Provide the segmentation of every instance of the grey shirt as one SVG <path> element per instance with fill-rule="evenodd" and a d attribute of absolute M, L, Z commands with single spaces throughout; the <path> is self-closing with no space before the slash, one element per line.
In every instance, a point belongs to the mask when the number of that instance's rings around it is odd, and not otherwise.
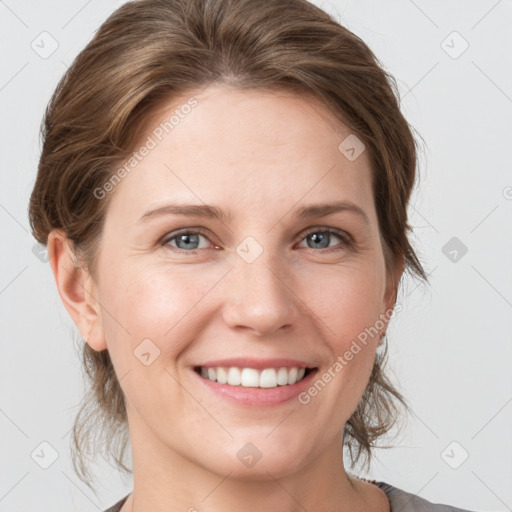
<path fill-rule="evenodd" d="M 397 488 L 387 483 L 373 480 L 368 480 L 362 479 L 376 485 L 386 493 L 391 505 L 391 512 L 475 512 L 442 504 L 434 504 L 420 497 Z M 103 512 L 118 512 L 130 494 L 128 494 L 114 505 Z"/>

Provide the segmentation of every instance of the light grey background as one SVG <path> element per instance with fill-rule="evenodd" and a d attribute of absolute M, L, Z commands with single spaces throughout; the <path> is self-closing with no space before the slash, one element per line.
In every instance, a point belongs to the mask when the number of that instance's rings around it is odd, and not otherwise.
<path fill-rule="evenodd" d="M 316 2 L 369 44 L 383 64 L 398 79 L 404 113 L 427 143 L 421 158 L 421 176 L 409 212 L 416 233 L 412 240 L 431 279 L 431 288 L 409 279 L 399 299 L 405 309 L 396 316 L 389 331 L 390 372 L 415 411 L 399 433 L 393 450 L 380 450 L 370 475 L 432 501 L 480 511 L 512 511 L 512 236 L 512 179 L 510 155 L 512 128 L 512 2 L 508 0 L 457 1 L 395 0 L 390 1 L 342 0 L 335 2 Z M 104 20 L 123 1 L 77 0 L 36 2 L 0 0 L 0 35 L 3 62 L 0 71 L 1 142 L 2 146 L 0 204 L 2 239 L 2 271 L 0 277 L 1 326 L 0 447 L 0 511 L 104 510 L 131 490 L 131 479 L 124 480 L 101 461 L 97 469 L 104 482 L 97 497 L 73 474 L 69 451 L 69 433 L 83 390 L 80 366 L 72 346 L 73 325 L 58 296 L 49 265 L 32 254 L 34 242 L 28 226 L 27 203 L 34 182 L 39 154 L 39 127 L 45 106 L 61 75 Z M 41 468 L 30 455 L 34 450 L 41 455 L 41 442 L 48 442 L 60 455 L 48 469 Z M 41 32 L 47 31 L 59 46 L 53 54 L 44 59 L 30 45 L 51 50 L 51 39 Z M 455 236 L 458 247 L 446 244 Z M 463 256 L 460 243 L 468 248 Z M 46 457 L 52 450 L 43 446 Z"/>

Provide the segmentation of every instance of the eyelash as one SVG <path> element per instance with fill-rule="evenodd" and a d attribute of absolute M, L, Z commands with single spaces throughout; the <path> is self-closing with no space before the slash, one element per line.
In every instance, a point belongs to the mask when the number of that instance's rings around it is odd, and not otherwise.
<path fill-rule="evenodd" d="M 347 248 L 355 250 L 358 248 L 352 236 L 345 232 L 336 229 L 324 227 L 318 227 L 308 231 L 300 236 L 297 241 L 300 242 L 311 234 L 318 233 L 334 235 L 342 240 L 341 246 L 331 248 L 321 249 L 321 252 L 327 253 L 336 252 Z M 203 249 L 185 250 L 175 247 L 169 246 L 168 243 L 185 234 L 192 235 L 199 235 L 203 236 L 209 240 L 207 235 L 202 229 L 194 230 L 192 228 L 188 228 L 166 235 L 159 243 L 160 245 L 170 247 L 175 252 L 179 253 L 194 254 Z M 317 252 L 315 249 L 307 248 Z"/>

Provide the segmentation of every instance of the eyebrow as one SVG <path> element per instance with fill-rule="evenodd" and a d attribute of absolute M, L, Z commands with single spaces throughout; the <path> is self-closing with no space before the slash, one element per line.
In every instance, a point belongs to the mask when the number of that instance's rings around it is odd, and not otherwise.
<path fill-rule="evenodd" d="M 368 226 L 370 226 L 369 218 L 362 208 L 355 204 L 349 201 L 340 201 L 335 203 L 315 204 L 300 208 L 296 213 L 297 217 L 301 219 L 305 219 L 321 217 L 340 212 L 345 211 L 355 214 L 361 217 Z"/>
<path fill-rule="evenodd" d="M 221 209 L 215 206 L 203 204 L 204 205 L 194 204 L 168 204 L 145 212 L 139 220 L 139 222 L 145 222 L 152 218 L 168 215 L 180 215 L 216 219 L 222 222 L 232 219 L 231 211 L 227 214 Z M 318 218 L 344 211 L 358 215 L 369 226 L 370 222 L 368 217 L 364 210 L 355 204 L 349 201 L 341 201 L 333 203 L 322 203 L 305 206 L 295 210 L 294 214 L 300 219 L 305 219 Z"/>

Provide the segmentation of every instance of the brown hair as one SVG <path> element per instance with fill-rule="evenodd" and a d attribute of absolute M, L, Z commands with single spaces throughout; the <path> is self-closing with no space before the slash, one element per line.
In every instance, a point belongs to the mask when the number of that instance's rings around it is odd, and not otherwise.
<path fill-rule="evenodd" d="M 47 107 L 41 128 L 42 150 L 29 208 L 30 225 L 36 240 L 45 245 L 51 229 L 63 229 L 79 257 L 94 278 L 95 257 L 110 196 L 100 200 L 92 193 L 111 178 L 118 165 L 127 159 L 144 131 L 145 123 L 160 105 L 176 96 L 216 83 L 224 83 L 243 89 L 282 89 L 319 98 L 365 144 L 372 168 L 372 184 L 388 277 L 396 266 L 397 256 L 403 256 L 406 270 L 428 282 L 427 277 L 408 239 L 407 207 L 416 176 L 417 148 L 411 127 L 400 112 L 396 81 L 384 69 L 365 43 L 319 8 L 303 0 L 139 0 L 124 4 L 103 23 L 91 41 L 78 55 L 59 83 Z M 128 439 L 124 396 L 107 350 L 99 352 L 82 343 L 83 363 L 90 385 L 73 427 L 73 463 L 79 477 L 88 484 L 90 477 L 85 460 L 87 452 L 93 457 L 101 451 L 114 459 L 119 469 L 130 471 L 122 461 Z M 362 398 L 345 426 L 344 438 L 354 465 L 365 454 L 369 466 L 375 441 L 395 425 L 398 409 L 395 400 L 409 409 L 405 399 L 394 387 L 383 372 L 387 349 L 377 352 L 372 373 Z"/>

